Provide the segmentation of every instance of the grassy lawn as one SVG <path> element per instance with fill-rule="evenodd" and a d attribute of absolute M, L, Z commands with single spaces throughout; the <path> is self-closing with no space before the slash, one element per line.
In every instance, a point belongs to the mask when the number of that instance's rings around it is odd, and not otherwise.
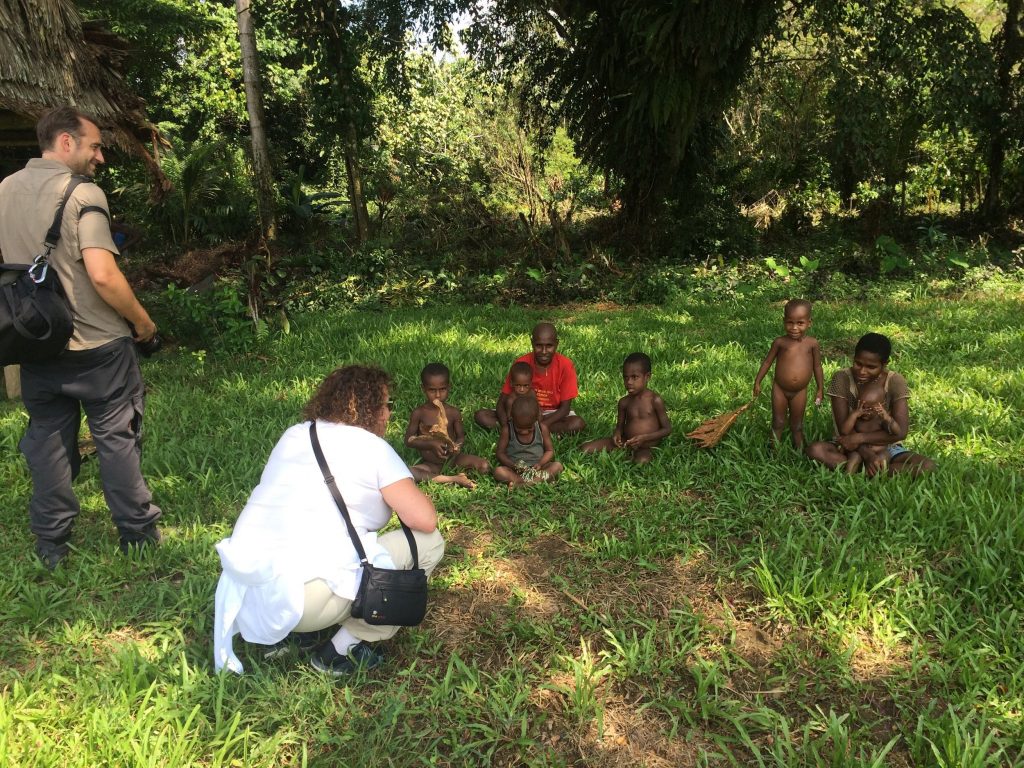
<path fill-rule="evenodd" d="M 16 446 L 27 419 L 16 403 L 0 406 L 0 659 L 0 766 L 516 765 L 897 765 L 975 766 L 1024 764 L 1024 418 L 1024 283 L 1000 281 L 965 295 L 913 291 L 888 298 L 817 303 L 812 333 L 823 343 L 826 381 L 867 329 L 890 334 L 897 352 L 892 365 L 912 386 L 910 447 L 938 460 L 940 471 L 923 479 L 844 477 L 812 466 L 789 449 L 767 450 L 769 398 L 766 394 L 713 452 L 698 452 L 682 436 L 701 420 L 746 402 L 759 362 L 781 330 L 781 303 L 761 298 L 720 303 L 683 297 L 664 307 L 581 306 L 544 311 L 484 307 L 366 312 L 294 318 L 291 333 L 254 354 L 228 359 L 177 349 L 144 363 L 149 389 L 144 469 L 164 513 L 165 546 L 135 559 L 122 558 L 102 497 L 95 460 L 87 461 L 77 485 L 83 507 L 68 564 L 52 575 L 36 563 L 27 526 L 28 474 Z M 298 658 L 263 662 L 255 647 L 236 642 L 248 673 L 212 675 L 212 609 L 219 564 L 213 544 L 228 534 L 273 445 L 325 373 L 346 362 L 376 362 L 396 376 L 398 412 L 388 436 L 398 446 L 408 411 L 421 401 L 417 375 L 423 363 L 441 359 L 453 370 L 452 402 L 466 414 L 493 402 L 509 362 L 528 347 L 529 328 L 542 317 L 558 323 L 562 351 L 576 361 L 582 393 L 575 407 L 591 424 L 585 435 L 556 442 L 556 456 L 568 467 L 559 484 L 511 492 L 485 479 L 475 491 L 430 487 L 450 546 L 433 583 L 427 622 L 388 643 L 389 664 L 341 684 L 305 667 Z M 676 430 L 645 468 L 634 467 L 617 455 L 583 456 L 578 443 L 612 432 L 623 355 L 644 350 L 655 359 L 651 387 L 663 394 Z M 496 436 L 468 424 L 467 450 L 492 458 Z M 808 408 L 808 436 L 830 436 L 828 411 Z"/>

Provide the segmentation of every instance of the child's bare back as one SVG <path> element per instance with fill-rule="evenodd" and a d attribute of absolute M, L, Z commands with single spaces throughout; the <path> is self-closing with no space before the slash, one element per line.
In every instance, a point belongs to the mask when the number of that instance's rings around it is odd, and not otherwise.
<path fill-rule="evenodd" d="M 859 392 L 859 401 L 864 410 L 863 414 L 858 418 L 854 426 L 854 431 L 865 433 L 884 429 L 881 416 L 877 410 L 879 405 L 884 406 L 886 396 L 884 384 L 879 378 L 860 386 Z"/>
<path fill-rule="evenodd" d="M 852 431 L 860 433 L 868 433 L 886 429 L 878 407 L 884 407 L 886 396 L 883 380 L 877 379 L 860 387 L 858 406 L 852 414 L 853 426 Z M 888 460 L 888 452 L 885 446 L 865 444 L 847 453 L 846 471 L 850 474 L 857 472 L 862 466 L 867 466 L 880 459 Z"/>

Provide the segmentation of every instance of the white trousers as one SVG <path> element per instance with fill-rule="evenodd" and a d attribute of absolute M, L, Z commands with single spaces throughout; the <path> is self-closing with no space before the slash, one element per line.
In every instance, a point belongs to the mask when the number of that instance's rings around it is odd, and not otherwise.
<path fill-rule="evenodd" d="M 293 631 L 300 632 L 311 632 L 339 624 L 359 640 L 374 642 L 391 638 L 401 627 L 371 625 L 362 620 L 350 617 L 352 601 L 336 595 L 323 579 L 316 579 L 306 583 L 303 615 Z M 446 544 L 438 530 L 428 534 L 417 531 L 412 531 L 417 546 L 419 566 L 424 569 L 429 577 L 443 556 Z M 412 567 L 413 559 L 406 536 L 400 528 L 379 536 L 377 542 L 388 551 L 397 569 L 407 569 Z"/>

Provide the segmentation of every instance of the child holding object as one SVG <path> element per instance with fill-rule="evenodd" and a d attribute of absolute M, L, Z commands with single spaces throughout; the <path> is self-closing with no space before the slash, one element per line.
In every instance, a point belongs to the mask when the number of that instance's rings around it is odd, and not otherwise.
<path fill-rule="evenodd" d="M 616 426 L 612 437 L 585 442 L 581 447 L 584 452 L 591 453 L 622 448 L 629 451 L 634 462 L 640 464 L 648 463 L 652 457 L 652 449 L 671 433 L 672 428 L 661 396 L 647 387 L 651 374 L 652 366 L 650 357 L 639 351 L 626 356 L 623 365 L 623 379 L 627 395 L 619 400 Z"/>
<path fill-rule="evenodd" d="M 540 418 L 540 409 L 535 399 L 530 397 L 520 397 L 512 404 L 510 418 L 502 425 L 497 447 L 497 457 L 501 465 L 494 470 L 494 479 L 510 486 L 553 480 L 564 470 L 562 464 L 554 461 L 553 446 L 549 430 Z"/>
<path fill-rule="evenodd" d="M 892 348 L 890 338 L 878 333 L 866 333 L 856 343 L 852 366 L 834 372 L 827 393 L 830 399 L 836 434 L 833 440 L 814 442 L 806 448 L 808 458 L 834 469 L 847 463 L 851 452 L 867 445 L 883 447 L 886 453 L 874 454 L 870 459 L 862 453 L 863 467 L 867 475 L 908 473 L 915 477 L 935 469 L 935 461 L 904 447 L 901 442 L 908 435 L 910 390 L 904 376 L 888 369 Z M 882 386 L 884 407 L 875 409 L 882 423 L 875 430 L 855 430 L 845 434 L 839 432 L 864 397 L 863 393 L 878 384 Z"/>
<path fill-rule="evenodd" d="M 446 466 L 468 469 L 483 475 L 490 474 L 490 464 L 485 459 L 461 452 L 465 434 L 461 413 L 457 408 L 447 404 L 451 386 L 449 369 L 441 363 L 431 363 L 423 368 L 420 375 L 422 389 L 427 400 L 412 411 L 404 440 L 406 445 L 418 451 L 422 457 L 420 462 L 409 467 L 417 482 L 431 481 L 471 488 L 476 484 L 462 472 L 455 474 L 443 474 Z"/>
<path fill-rule="evenodd" d="M 808 385 L 813 374 L 817 386 L 815 404 L 820 405 L 823 397 L 824 389 L 820 347 L 817 340 L 806 335 L 812 324 L 812 306 L 810 302 L 802 299 L 788 301 L 784 309 L 784 326 L 786 334 L 775 339 L 755 378 L 753 392 L 755 398 L 760 395 L 762 380 L 774 362 L 775 368 L 772 389 L 772 411 L 771 438 L 773 444 L 780 442 L 788 416 L 792 442 L 800 450 L 804 446 L 803 423 L 806 406 Z"/>

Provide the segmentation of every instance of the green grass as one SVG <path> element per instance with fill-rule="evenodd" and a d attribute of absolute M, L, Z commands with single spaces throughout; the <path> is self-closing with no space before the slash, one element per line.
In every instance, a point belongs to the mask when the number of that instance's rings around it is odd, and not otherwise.
<path fill-rule="evenodd" d="M 50 575 L 33 560 L 26 510 L 30 484 L 16 445 L 27 419 L 16 403 L 0 406 L 0 558 L 0 766 L 531 765 L 975 766 L 1024 764 L 1024 475 L 1024 283 L 1002 280 L 966 295 L 932 295 L 920 285 L 889 298 L 817 303 L 812 333 L 823 343 L 827 380 L 864 330 L 892 336 L 897 353 L 892 365 L 912 384 L 910 447 L 937 459 L 940 471 L 923 479 L 846 477 L 812 466 L 788 449 L 767 451 L 768 397 L 762 398 L 712 453 L 695 450 L 682 435 L 702 420 L 746 401 L 760 360 L 781 328 L 781 304 L 762 300 L 715 302 L 682 297 L 662 308 L 575 307 L 544 311 L 479 307 L 295 317 L 292 332 L 255 354 L 227 359 L 175 349 L 144 364 L 149 387 L 144 469 L 164 513 L 165 546 L 134 560 L 119 555 L 92 459 L 77 483 L 83 506 L 67 566 Z M 291 659 L 265 662 L 238 640 L 248 673 L 241 677 L 211 673 L 212 602 L 219 567 L 213 544 L 229 532 L 275 441 L 325 373 L 341 363 L 374 361 L 394 373 L 400 415 L 419 403 L 418 371 L 426 361 L 444 360 L 453 370 L 452 401 L 466 414 L 492 403 L 510 360 L 527 348 L 529 327 L 542 317 L 556 320 L 563 350 L 578 364 L 582 393 L 575 407 L 591 424 L 587 434 L 555 444 L 568 469 L 557 485 L 510 492 L 486 479 L 474 492 L 431 486 L 450 547 L 435 577 L 427 622 L 390 642 L 387 666 L 338 684 Z M 676 430 L 645 468 L 634 467 L 616 455 L 584 456 L 575 449 L 583 439 L 611 434 L 623 355 L 639 348 L 655 358 L 652 386 L 664 396 Z M 495 436 L 470 425 L 467 450 L 493 458 Z M 808 410 L 809 436 L 829 435 L 827 409 Z M 397 445 L 405 422 L 397 417 L 388 435 Z"/>

